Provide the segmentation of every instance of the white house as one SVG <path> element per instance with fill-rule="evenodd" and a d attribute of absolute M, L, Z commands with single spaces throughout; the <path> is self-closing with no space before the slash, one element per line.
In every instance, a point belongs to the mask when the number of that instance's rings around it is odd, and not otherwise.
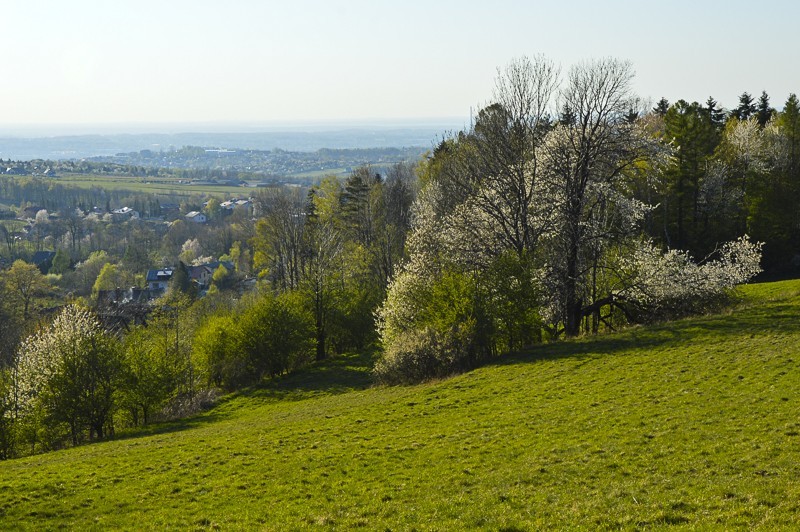
<path fill-rule="evenodd" d="M 195 223 L 206 223 L 207 219 L 206 215 L 198 211 L 192 211 L 185 215 L 186 219 Z"/>
<path fill-rule="evenodd" d="M 138 219 L 140 216 L 139 212 L 130 208 L 126 206 L 119 209 L 113 210 L 111 213 L 114 219 L 118 220 L 131 219 Z"/>

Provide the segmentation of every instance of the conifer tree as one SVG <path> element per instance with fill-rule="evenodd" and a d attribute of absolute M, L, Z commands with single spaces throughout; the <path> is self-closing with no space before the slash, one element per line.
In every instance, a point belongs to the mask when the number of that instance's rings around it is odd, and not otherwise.
<path fill-rule="evenodd" d="M 670 107 L 669 101 L 664 97 L 662 97 L 654 108 L 653 107 L 653 112 L 660 116 L 664 117 L 669 109 Z"/>
<path fill-rule="evenodd" d="M 739 120 L 746 120 L 756 113 L 757 109 L 752 96 L 748 92 L 744 92 L 739 98 L 739 105 L 736 109 L 732 111 L 732 115 Z"/>
<path fill-rule="evenodd" d="M 769 97 L 766 92 L 767 91 L 762 91 L 762 95 L 759 99 L 757 114 L 757 118 L 759 125 L 763 128 L 769 121 L 773 115 L 775 110 L 771 107 L 770 108 Z"/>

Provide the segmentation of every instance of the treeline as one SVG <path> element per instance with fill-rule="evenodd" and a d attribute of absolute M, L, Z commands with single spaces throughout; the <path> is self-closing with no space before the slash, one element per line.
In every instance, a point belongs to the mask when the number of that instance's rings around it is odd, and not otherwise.
<path fill-rule="evenodd" d="M 796 94 L 789 95 L 780 112 L 774 109 L 764 91 L 757 102 L 748 92 L 741 95 L 738 107 L 728 112 L 722 110 L 712 97 L 703 104 L 681 100 L 671 105 L 662 98 L 648 118 L 655 134 L 673 148 L 672 158 L 657 182 L 639 194 L 641 199 L 657 206 L 648 216 L 646 227 L 649 234 L 670 247 L 688 250 L 698 257 L 705 257 L 723 242 L 745 233 L 764 244 L 764 269 L 774 274 L 796 274 L 800 257 L 800 215 L 796 207 L 800 201 L 800 108 Z"/>
<path fill-rule="evenodd" d="M 143 194 L 125 190 L 107 189 L 99 187 L 83 188 L 66 185 L 52 179 L 37 177 L 0 176 L 0 201 L 16 206 L 19 211 L 29 206 L 37 206 L 51 213 L 66 212 L 77 208 L 85 213 L 99 207 L 104 213 L 121 206 L 132 206 L 144 216 L 161 216 L 160 200 L 149 194 Z M 182 197 L 177 195 L 173 198 L 177 201 Z"/>
<path fill-rule="evenodd" d="M 480 111 L 470 129 L 443 141 L 421 168 L 422 189 L 415 208 L 415 223 L 408 241 L 408 260 L 394 278 L 378 314 L 383 354 L 375 374 L 385 382 L 409 382 L 445 375 L 536 342 L 612 330 L 623 325 L 670 318 L 722 305 L 732 287 L 760 272 L 760 246 L 742 236 L 749 230 L 766 240 L 765 249 L 779 249 L 780 235 L 759 230 L 768 209 L 757 210 L 768 198 L 787 195 L 797 186 L 789 146 L 796 145 L 794 96 L 781 114 L 761 125 L 756 118 L 732 116 L 724 122 L 716 109 L 662 101 L 656 111 L 644 110 L 630 90 L 631 65 L 611 59 L 588 62 L 570 68 L 563 80 L 556 66 L 542 57 L 511 62 L 497 77 L 493 103 Z M 789 222 L 796 210 L 783 209 L 779 216 L 787 217 L 786 234 L 798 232 Z M 716 143 L 700 145 L 700 131 L 715 132 Z M 775 265 L 789 256 L 790 245 L 782 255 L 772 254 Z"/>

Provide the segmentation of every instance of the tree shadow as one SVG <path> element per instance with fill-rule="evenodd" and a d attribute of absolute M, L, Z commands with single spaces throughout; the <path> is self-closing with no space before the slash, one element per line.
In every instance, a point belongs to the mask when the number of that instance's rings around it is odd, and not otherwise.
<path fill-rule="evenodd" d="M 742 302 L 730 309 L 718 313 L 643 326 L 639 326 L 602 336 L 588 337 L 533 346 L 494 360 L 491 365 L 502 365 L 526 363 L 537 361 L 594 356 L 618 356 L 643 348 L 655 348 L 667 345 L 678 347 L 695 341 L 710 342 L 717 338 L 736 336 L 751 338 L 767 334 L 800 335 L 800 307 L 795 299 L 782 298 L 776 301 Z"/>
<path fill-rule="evenodd" d="M 369 351 L 360 353 L 349 353 L 332 357 L 286 375 L 266 381 L 261 384 L 233 393 L 222 400 L 227 402 L 240 398 L 297 401 L 325 395 L 334 395 L 369 388 L 373 383 L 371 372 L 374 361 L 374 352 Z"/>
<path fill-rule="evenodd" d="M 242 390 L 223 396 L 206 410 L 183 418 L 169 421 L 157 422 L 117 434 L 112 440 L 127 440 L 188 430 L 230 417 L 231 412 L 225 407 L 232 404 L 235 409 L 241 408 L 242 401 L 254 400 L 259 403 L 283 401 L 298 401 L 328 395 L 335 395 L 368 388 L 372 385 L 371 371 L 374 360 L 374 352 L 365 352 L 338 355 L 288 374 Z"/>

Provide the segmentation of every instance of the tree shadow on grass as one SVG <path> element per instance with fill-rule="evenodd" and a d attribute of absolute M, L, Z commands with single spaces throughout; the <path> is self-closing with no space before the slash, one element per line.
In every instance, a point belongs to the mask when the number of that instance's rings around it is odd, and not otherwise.
<path fill-rule="evenodd" d="M 518 364 L 536 361 L 595 356 L 620 356 L 638 349 L 670 346 L 676 348 L 694 342 L 711 342 L 734 336 L 749 338 L 772 334 L 800 335 L 800 305 L 796 302 L 781 300 L 754 304 L 742 303 L 724 312 L 633 328 L 602 336 L 590 337 L 533 346 L 519 352 L 513 353 L 493 361 L 492 365 Z"/>
<path fill-rule="evenodd" d="M 325 395 L 334 395 L 369 388 L 373 382 L 371 372 L 374 361 L 374 352 L 367 352 L 338 355 L 278 378 L 271 379 L 253 387 L 232 394 L 223 400 L 231 400 L 242 397 L 246 398 L 291 401 L 302 400 Z"/>
<path fill-rule="evenodd" d="M 335 395 L 368 388 L 373 384 L 371 373 L 374 352 L 364 352 L 339 355 L 298 370 L 284 376 L 268 380 L 261 384 L 223 396 L 207 410 L 178 420 L 159 422 L 119 434 L 113 439 L 121 440 L 165 434 L 192 429 L 230 417 L 231 411 L 225 407 L 232 405 L 232 410 L 237 410 L 243 406 L 243 402 L 251 401 L 259 403 L 282 401 L 296 401 L 329 395 Z"/>

